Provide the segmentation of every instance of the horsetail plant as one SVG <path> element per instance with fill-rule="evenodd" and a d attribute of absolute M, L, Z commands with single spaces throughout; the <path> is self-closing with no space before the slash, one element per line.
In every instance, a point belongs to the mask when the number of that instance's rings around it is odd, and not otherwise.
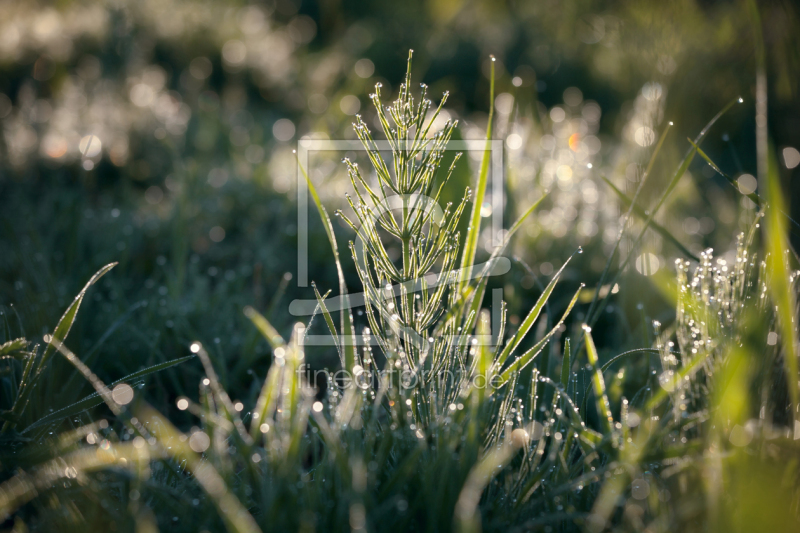
<path fill-rule="evenodd" d="M 423 399 L 413 415 L 428 423 L 436 414 L 447 415 L 450 406 L 458 403 L 475 389 L 508 383 L 512 375 L 531 362 L 558 329 L 577 300 L 577 292 L 561 321 L 535 347 L 518 358 L 503 372 L 504 365 L 536 321 L 563 270 L 559 270 L 517 332 L 501 347 L 502 331 L 493 338 L 491 333 L 476 334 L 475 328 L 481 308 L 488 275 L 507 242 L 536 204 L 507 233 L 505 243 L 496 249 L 488 263 L 470 280 L 473 264 L 454 271 L 458 257 L 474 258 L 479 227 L 471 226 L 464 250 L 457 227 L 472 193 L 466 189 L 457 207 L 449 203 L 442 209 L 438 202 L 462 153 L 456 154 L 448 168 L 441 167 L 448 142 L 458 123 L 447 120 L 440 131 L 433 131 L 433 126 L 447 99 L 446 92 L 436 108 L 427 97 L 427 87 L 422 83 L 419 99 L 415 99 L 411 90 L 411 54 L 409 52 L 408 69 L 397 99 L 387 107 L 381 101 L 381 83 L 371 96 L 381 127 L 391 151 L 391 160 L 387 163 L 367 124 L 358 114 L 353 127 L 370 160 L 375 179 L 371 181 L 357 163 L 344 159 L 355 194 L 347 197 L 354 215 L 337 212 L 357 234 L 350 248 L 364 290 L 366 313 L 372 335 L 390 363 L 414 377 L 415 390 Z M 387 250 L 393 241 L 402 248 L 401 264 L 396 266 Z M 485 183 L 485 164 L 478 181 Z M 477 376 L 481 386 L 474 387 Z M 443 383 L 441 376 L 452 378 Z"/>

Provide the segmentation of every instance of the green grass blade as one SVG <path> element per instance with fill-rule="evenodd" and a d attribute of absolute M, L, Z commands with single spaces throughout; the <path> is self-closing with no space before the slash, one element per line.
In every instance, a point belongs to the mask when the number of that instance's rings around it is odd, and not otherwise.
<path fill-rule="evenodd" d="M 528 444 L 520 439 L 510 439 L 493 448 L 485 454 L 471 470 L 459 495 L 456 503 L 454 520 L 455 530 L 461 533 L 476 533 L 481 531 L 479 505 L 483 492 L 489 484 L 515 456 L 520 448 Z M 529 435 L 532 428 L 525 428 Z"/>
<path fill-rule="evenodd" d="M 613 285 L 635 254 L 644 235 L 656 215 L 673 191 L 693 160 L 698 150 L 693 146 L 682 161 L 656 205 L 650 212 L 639 234 L 631 246 L 628 255 L 615 275 L 611 283 Z M 699 145 L 709 130 L 734 104 L 744 102 L 740 97 L 729 103 L 710 120 L 694 140 L 695 145 Z M 593 326 L 605 306 L 605 302 L 611 294 L 610 292 L 601 300 L 595 299 L 587 312 L 587 325 Z M 607 268 L 601 277 L 599 285 L 606 283 Z M 623 236 L 621 232 L 613 251 L 615 252 Z M 577 344 L 576 350 L 580 349 L 582 342 Z M 636 195 L 632 201 L 636 201 Z"/>
<path fill-rule="evenodd" d="M 570 349 L 570 340 L 567 336 L 565 343 L 563 354 L 562 366 L 561 371 L 561 384 L 564 390 L 567 391 L 569 382 L 571 366 Z"/>
<path fill-rule="evenodd" d="M 486 138 L 486 144 L 482 159 L 478 180 L 475 192 L 468 230 L 464 243 L 461 265 L 462 273 L 458 292 L 462 293 L 469 282 L 477 251 L 481 217 L 480 213 L 484 198 L 488 179 L 488 173 L 491 156 L 491 141 L 494 110 L 495 66 L 495 58 L 492 56 L 490 80 L 490 104 Z"/>
<path fill-rule="evenodd" d="M 277 389 L 281 374 L 281 369 L 278 365 L 272 364 L 268 372 L 256 403 L 250 429 L 251 438 L 256 439 L 260 427 L 277 400 L 278 393 Z M 274 352 L 280 351 L 282 357 L 287 346 L 285 341 L 265 317 L 252 307 L 248 306 L 244 308 L 244 313 L 253 323 L 270 344 Z"/>
<path fill-rule="evenodd" d="M 759 208 L 764 204 L 764 199 L 755 192 L 745 194 L 740 191 L 737 180 L 736 180 L 721 170 L 718 165 L 716 165 L 704 151 L 698 147 L 690 140 L 689 140 L 697 149 L 698 154 L 712 167 L 712 169 L 725 178 L 731 186 L 735 188 L 737 191 L 746 196 Z M 791 227 L 787 228 L 790 231 L 795 235 L 800 236 L 800 223 L 796 222 L 782 207 L 778 211 L 791 223 Z"/>
<path fill-rule="evenodd" d="M 99 350 L 108 338 L 123 324 L 127 321 L 136 310 L 146 305 L 146 301 L 139 301 L 131 306 L 123 315 L 116 319 L 95 344 L 89 350 L 83 358 L 85 364 L 91 367 L 94 360 L 99 354 Z M 65 391 L 71 391 L 73 386 L 79 375 L 78 373 L 73 373 L 66 382 L 63 387 Z"/>
<path fill-rule="evenodd" d="M 355 362 L 355 341 L 353 323 L 349 303 L 349 298 L 339 255 L 337 243 L 330 218 L 319 197 L 314 186 L 305 169 L 298 161 L 298 165 L 304 176 L 324 227 L 334 256 L 339 283 L 340 295 L 342 299 L 341 322 L 341 349 L 344 354 L 345 370 L 351 371 Z"/>
<path fill-rule="evenodd" d="M 645 405 L 645 412 L 650 412 L 660 405 L 667 397 L 669 392 L 701 369 L 704 362 L 711 354 L 707 351 L 701 351 L 678 371 L 668 378 L 660 378 L 661 385 Z"/>
<path fill-rule="evenodd" d="M 27 380 L 23 380 L 19 385 L 19 391 L 12 409 L 13 417 L 19 417 L 27 404 L 35 382 L 41 374 L 49 360 L 56 350 L 56 343 L 63 343 L 68 335 L 73 324 L 80 306 L 88 289 L 118 263 L 114 262 L 103 267 L 94 274 L 78 294 L 60 319 L 52 335 L 52 340 L 47 345 L 35 371 L 30 372 Z M 13 422 L 6 421 L 3 425 L 2 431 L 6 431 L 15 425 Z"/>
<path fill-rule="evenodd" d="M 185 436 L 172 425 L 165 417 L 149 406 L 145 406 L 137 410 L 136 414 L 139 419 L 148 424 L 152 434 L 167 454 L 171 455 L 176 461 L 183 463 L 192 476 L 205 491 L 216 506 L 227 530 L 232 533 L 260 533 L 261 531 L 252 515 L 236 496 L 211 462 L 203 459 L 201 455 L 192 450 Z"/>
<path fill-rule="evenodd" d="M 686 256 L 699 263 L 699 258 L 689 250 L 675 237 L 665 228 L 656 222 L 651 220 L 650 226 L 663 238 L 671 243 L 677 248 Z M 645 221 L 647 219 L 647 215 L 639 205 L 633 204 L 631 199 L 620 190 L 604 176 L 600 178 L 615 192 L 622 202 L 625 207 L 629 209 L 632 204 L 633 206 L 632 212 Z"/>
<path fill-rule="evenodd" d="M 790 284 L 791 273 L 786 260 L 786 253 L 789 248 L 786 227 L 781 213 L 783 206 L 783 195 L 777 171 L 777 162 L 772 151 L 768 154 L 767 177 L 767 194 L 769 205 L 766 211 L 765 230 L 767 275 L 767 284 L 777 311 L 783 349 L 783 357 L 786 368 L 786 378 L 792 404 L 790 413 L 796 413 L 798 402 L 798 354 L 797 349 L 798 337 L 796 328 L 797 324 L 795 295 Z"/>
<path fill-rule="evenodd" d="M 52 334 L 53 341 L 49 343 L 46 347 L 38 368 L 36 372 L 40 372 L 54 353 L 56 349 L 56 343 L 63 343 L 66 339 L 73 324 L 82 301 L 88 289 L 98 281 L 98 280 L 119 263 L 114 262 L 107 265 L 102 268 L 95 273 L 75 298 L 62 317 Z"/>
<path fill-rule="evenodd" d="M 274 350 L 280 347 L 284 347 L 286 343 L 276 329 L 271 325 L 267 319 L 251 306 L 244 307 L 244 314 L 256 327 L 268 342 Z"/>
<path fill-rule="evenodd" d="M 561 275 L 568 264 L 577 251 L 562 265 L 553 277 L 533 307 L 520 326 L 518 330 L 509 340 L 500 355 L 497 362 L 500 366 L 506 361 L 508 357 L 524 338 L 535 322 L 553 291 Z"/>
<path fill-rule="evenodd" d="M 11 340 L 1 345 L 0 346 L 0 357 L 11 356 L 11 355 L 21 351 L 27 344 L 27 340 L 24 338 L 19 338 L 17 339 Z"/>
<path fill-rule="evenodd" d="M 598 354 L 591 335 L 591 327 L 584 325 L 584 336 L 587 355 L 589 363 L 593 368 L 593 376 L 592 378 L 596 400 L 596 405 L 601 425 L 605 435 L 610 435 L 613 431 L 613 419 L 603 376 L 602 371 L 598 363 Z"/>
<path fill-rule="evenodd" d="M 99 405 L 104 401 L 100 394 L 95 392 L 72 404 L 47 415 L 41 418 L 26 428 L 21 433 L 23 434 L 42 426 L 77 414 Z M 109 387 L 111 389 L 118 384 L 125 383 L 135 388 L 138 384 L 143 383 L 142 378 L 146 376 L 172 367 L 194 358 L 194 355 L 190 355 L 148 367 L 128 375 L 112 383 Z"/>
<path fill-rule="evenodd" d="M 556 325 L 538 342 L 531 348 L 515 360 L 501 375 L 500 384 L 504 384 L 517 372 L 521 370 L 534 360 L 542 350 L 550 339 L 554 336 L 564 322 L 576 303 L 584 286 L 581 283 L 581 287 L 576 292 L 562 317 Z"/>
<path fill-rule="evenodd" d="M 312 282 L 312 286 L 320 308 L 327 326 L 333 338 L 339 354 L 343 369 L 345 365 L 344 355 L 341 348 L 338 334 L 336 330 L 335 325 L 328 309 L 324 302 L 325 298 L 329 295 L 330 291 L 328 291 L 323 297 L 319 292 L 315 283 Z"/>
<path fill-rule="evenodd" d="M 617 251 L 623 239 L 625 227 L 630 219 L 633 209 L 644 186 L 650 176 L 656 159 L 666 139 L 672 125 L 671 121 L 662 135 L 651 156 L 647 167 L 639 183 L 632 199 L 631 204 L 626 213 L 622 218 L 622 222 L 618 235 L 611 252 L 608 257 L 599 281 L 597 286 L 601 286 L 605 283 L 608 276 Z M 594 309 L 598 302 L 599 293 L 597 291 L 593 296 L 587 315 L 591 317 Z M 583 338 L 579 338 L 575 348 L 576 352 L 581 348 Z"/>
<path fill-rule="evenodd" d="M 490 313 L 486 310 L 482 310 L 477 325 L 477 334 L 481 341 L 479 344 L 479 351 L 478 362 L 476 366 L 476 376 L 482 376 L 486 384 L 491 377 L 489 374 L 491 370 L 493 354 L 488 343 L 485 341 L 487 337 L 491 337 Z M 485 387 L 478 387 L 479 400 L 482 401 L 485 396 Z"/>
<path fill-rule="evenodd" d="M 541 203 L 547 195 L 545 194 L 540 198 L 523 213 L 506 233 L 503 244 L 495 249 L 481 274 L 477 278 L 477 284 L 474 291 L 466 290 L 459 293 L 459 297 L 455 304 L 449 309 L 440 324 L 445 324 L 454 316 L 460 314 L 463 309 L 465 304 L 471 301 L 469 312 L 474 312 L 476 317 L 482 301 L 488 279 L 488 275 L 495 261 L 505 250 L 514 234 L 515 234 L 527 218 Z"/>

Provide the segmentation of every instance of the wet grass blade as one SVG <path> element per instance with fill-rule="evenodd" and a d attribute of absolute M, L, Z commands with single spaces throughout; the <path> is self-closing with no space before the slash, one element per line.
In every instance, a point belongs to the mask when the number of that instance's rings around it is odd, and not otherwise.
<path fill-rule="evenodd" d="M 494 262 L 503 252 L 509 244 L 510 240 L 530 214 L 538 207 L 547 195 L 545 194 L 523 213 L 506 233 L 503 244 L 495 249 L 481 274 L 477 278 L 477 284 L 474 290 L 470 291 L 468 286 L 466 290 L 459 293 L 459 299 L 448 310 L 444 318 L 439 322 L 444 325 L 455 316 L 460 314 L 466 304 L 471 302 L 470 308 L 468 314 L 473 313 L 477 318 L 477 313 L 480 307 L 488 280 L 488 275 Z"/>
<path fill-rule="evenodd" d="M 127 321 L 136 310 L 146 305 L 146 301 L 141 301 L 134 304 L 108 328 L 105 332 L 86 354 L 83 358 L 85 364 L 91 366 L 93 361 L 104 343 L 119 327 Z M 63 387 L 65 391 L 71 391 L 74 383 L 78 378 L 79 374 L 72 374 Z"/>
<path fill-rule="evenodd" d="M 693 145 L 682 161 L 656 205 L 649 213 L 639 234 L 631 246 L 628 255 L 611 281 L 612 287 L 635 254 L 644 235 L 654 218 L 673 191 L 693 160 L 698 150 Z M 712 126 L 735 104 L 744 102 L 740 97 L 729 103 L 710 120 L 694 140 L 694 145 L 698 146 Z M 596 322 L 605 306 L 605 302 L 610 295 L 610 291 L 602 300 L 594 300 L 587 313 L 588 319 L 586 323 L 591 327 Z M 605 284 L 610 260 L 614 257 L 612 253 L 600 281 L 599 285 Z M 621 231 L 613 250 L 616 250 L 623 236 Z M 580 349 L 582 342 L 577 343 L 576 351 Z M 633 204 L 638 197 L 634 196 Z"/>
<path fill-rule="evenodd" d="M 19 385 L 19 391 L 11 411 L 14 417 L 19 417 L 27 404 L 35 383 L 50 359 L 56 350 L 56 342 L 64 342 L 75 320 L 79 308 L 88 289 L 118 263 L 114 262 L 103 267 L 94 274 L 78 294 L 62 316 L 52 334 L 52 341 L 47 344 L 35 370 L 30 372 L 27 379 L 22 381 Z M 5 421 L 2 429 L 3 433 L 14 426 L 15 422 Z"/>
<path fill-rule="evenodd" d="M 27 346 L 27 340 L 24 338 L 19 338 L 17 339 L 11 340 L 1 345 L 0 346 L 0 357 L 3 357 L 15 355 L 18 352 L 22 351 L 23 348 Z"/>
<path fill-rule="evenodd" d="M 613 419 L 607 393 L 603 375 L 599 363 L 597 351 L 591 335 L 591 327 L 584 325 L 584 337 L 589 364 L 593 367 L 593 376 L 592 378 L 596 400 L 596 406 L 601 425 L 605 435 L 611 435 L 613 431 Z"/>
<path fill-rule="evenodd" d="M 568 336 L 565 341 L 562 364 L 561 373 L 561 385 L 566 392 L 568 388 L 571 366 L 570 349 L 570 340 Z"/>
<path fill-rule="evenodd" d="M 501 375 L 500 384 L 504 384 L 517 372 L 521 370 L 534 360 L 546 345 L 549 340 L 554 336 L 566 319 L 579 298 L 583 285 L 576 292 L 562 317 L 556 325 L 538 342 L 531 348 L 515 360 Z"/>
<path fill-rule="evenodd" d="M 454 519 L 457 531 L 464 533 L 480 532 L 480 515 L 478 507 L 483 491 L 491 481 L 511 460 L 516 454 L 520 447 L 525 444 L 515 439 L 511 439 L 500 446 L 494 448 L 488 453 L 472 468 L 460 493 L 456 503 Z"/>
<path fill-rule="evenodd" d="M 709 356 L 709 351 L 702 351 L 696 355 L 677 372 L 676 372 L 668 379 L 664 378 L 660 379 L 661 385 L 645 405 L 645 411 L 650 412 L 660 405 L 667 397 L 669 392 L 689 378 L 695 373 L 701 369 L 704 362 Z"/>
<path fill-rule="evenodd" d="M 88 289 L 97 282 L 100 278 L 118 264 L 115 262 L 105 266 L 96 272 L 76 297 L 62 317 L 52 334 L 54 341 L 63 343 L 66 339 L 73 324 L 80 306 Z M 37 372 L 42 370 L 56 350 L 56 345 L 51 342 L 46 347 L 39 365 Z"/>
<path fill-rule="evenodd" d="M 562 266 L 553 277 L 523 322 L 518 330 L 509 340 L 497 360 L 498 366 L 502 366 L 508 357 L 523 339 L 532 327 L 553 291 L 563 272 L 566 267 L 577 252 L 575 252 Z"/>
<path fill-rule="evenodd" d="M 467 234 L 465 238 L 461 264 L 462 273 L 458 292 L 462 293 L 468 284 L 471 276 L 472 266 L 476 257 L 481 218 L 480 212 L 485 194 L 488 178 L 488 173 L 491 156 L 491 141 L 494 110 L 495 64 L 495 60 L 492 56 L 490 80 L 490 105 L 486 136 L 486 145 L 483 155 L 470 218 Z"/>
<path fill-rule="evenodd" d="M 798 339 L 795 295 L 790 283 L 791 274 L 786 259 L 786 254 L 789 246 L 785 224 L 781 213 L 783 205 L 783 194 L 777 172 L 777 162 L 772 151 L 768 154 L 767 179 L 767 192 L 769 203 L 766 211 L 765 236 L 767 272 L 767 285 L 777 309 L 784 355 L 783 357 L 786 368 L 786 378 L 792 404 L 790 413 L 796 413 L 798 402 L 798 358 L 797 347 Z"/>
<path fill-rule="evenodd" d="M 345 364 L 344 355 L 340 343 L 338 334 L 336 330 L 335 325 L 328 309 L 324 301 L 330 293 L 328 290 L 324 296 L 320 294 L 315 283 L 312 282 L 313 289 L 318 302 L 318 305 L 322 313 L 327 326 L 334 340 L 341 362 L 343 368 L 345 368 Z"/>
<path fill-rule="evenodd" d="M 355 363 L 355 346 L 356 342 L 354 334 L 353 320 L 350 311 L 349 298 L 341 263 L 337 243 L 330 218 L 319 197 L 314 186 L 305 169 L 298 161 L 298 166 L 302 171 L 324 227 L 334 256 L 339 283 L 340 295 L 342 299 L 341 316 L 341 349 L 344 354 L 345 370 L 351 371 Z"/>
<path fill-rule="evenodd" d="M 737 191 L 750 199 L 757 207 L 761 208 L 765 203 L 763 198 L 762 198 L 755 192 L 747 194 L 741 192 L 739 188 L 737 180 L 722 171 L 710 158 L 707 154 L 690 140 L 688 141 L 696 147 L 698 153 L 712 168 L 715 171 L 726 179 L 730 185 L 734 187 Z M 779 212 L 791 223 L 791 227 L 787 228 L 795 235 L 800 236 L 800 223 L 794 220 L 790 215 L 786 213 L 784 209 L 780 207 Z"/>
<path fill-rule="evenodd" d="M 252 516 L 227 486 L 224 480 L 211 463 L 192 450 L 185 436 L 160 414 L 149 406 L 137 410 L 137 417 L 148 425 L 154 437 L 165 451 L 177 461 L 182 462 L 215 504 L 228 530 L 233 533 L 260 533 L 260 529 Z"/>
<path fill-rule="evenodd" d="M 256 327 L 268 342 L 274 350 L 283 347 L 287 344 L 275 328 L 271 325 L 267 319 L 252 307 L 248 306 L 244 308 L 244 314 Z"/>
<path fill-rule="evenodd" d="M 675 237 L 665 228 L 656 222 L 651 220 L 650 226 L 663 238 L 671 243 L 683 253 L 687 257 L 699 263 L 699 258 L 689 250 Z M 620 190 L 604 176 L 600 178 L 615 192 L 626 208 L 633 206 L 632 212 L 645 221 L 648 216 L 640 206 L 632 203 L 631 199 Z"/>
<path fill-rule="evenodd" d="M 100 394 L 96 392 L 87 396 L 81 400 L 47 415 L 33 423 L 21 432 L 23 434 L 42 426 L 77 414 L 99 405 L 104 401 Z M 187 361 L 195 357 L 194 355 L 190 355 L 184 357 L 151 366 L 128 375 L 116 381 L 112 382 L 109 388 L 113 389 L 117 384 L 126 383 L 132 387 L 136 387 L 139 384 L 143 383 L 142 378 L 146 376 L 172 367 Z"/>

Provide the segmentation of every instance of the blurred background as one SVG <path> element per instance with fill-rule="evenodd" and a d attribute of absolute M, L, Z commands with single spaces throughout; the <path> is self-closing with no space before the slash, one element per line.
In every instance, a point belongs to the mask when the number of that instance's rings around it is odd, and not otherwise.
<path fill-rule="evenodd" d="M 93 272 L 112 260 L 120 263 L 87 298 L 68 344 L 104 379 L 115 379 L 150 364 L 182 355 L 196 338 L 208 346 L 229 389 L 251 390 L 269 363 L 266 347 L 240 313 L 243 305 L 255 305 L 282 329 L 297 320 L 286 312 L 292 298 L 314 298 L 310 288 L 296 287 L 297 227 L 295 147 L 300 139 L 354 139 L 351 125 L 357 112 L 374 124 L 369 95 L 379 81 L 387 98 L 395 94 L 404 75 L 408 50 L 414 49 L 413 83 L 425 82 L 434 101 L 449 90 L 446 117 L 459 120 L 458 139 L 483 139 L 488 120 L 490 55 L 496 56 L 495 138 L 505 141 L 505 226 L 548 189 L 551 195 L 515 240 L 512 272 L 496 283 L 510 304 L 512 325 L 538 295 L 539 287 L 579 245 L 586 251 L 571 264 L 563 297 L 581 281 L 593 288 L 613 246 L 625 208 L 603 177 L 631 198 L 658 141 L 673 122 L 640 200 L 643 210 L 653 206 L 701 128 L 730 101 L 743 97 L 711 130 L 702 148 L 737 184 L 739 191 L 697 157 L 655 220 L 679 243 L 650 231 L 596 337 L 601 347 L 617 349 L 644 342 L 638 332 L 653 319 L 670 322 L 669 308 L 652 285 L 653 274 L 673 272 L 673 260 L 712 247 L 723 257 L 756 209 L 741 193 L 755 190 L 755 22 L 745 2 L 696 0 L 490 2 L 451 0 L 393 2 L 280 0 L 261 2 L 115 0 L 114 2 L 0 2 L 0 325 L 12 336 L 37 337 L 53 328 L 62 312 Z M 800 218 L 800 183 L 795 179 L 800 158 L 800 47 L 797 5 L 787 1 L 759 2 L 767 59 L 769 91 L 769 131 L 780 162 L 793 218 Z M 316 156 L 310 174 L 330 212 L 343 205 L 349 186 L 339 153 Z M 336 273 L 320 222 L 311 211 L 309 279 L 336 293 Z M 167 395 L 160 383 L 168 379 L 172 396 L 194 387 L 201 370 L 190 366 L 156 376 L 151 396 Z M 476 179 L 480 154 L 470 153 L 458 165 L 451 200 Z M 71 389 L 48 391 L 56 402 L 80 396 L 81 379 Z M 343 257 L 351 291 L 360 288 L 349 257 Z M 335 364 L 337 356 L 322 349 L 319 364 Z M 352 232 L 337 226 L 341 250 Z M 491 197 L 481 211 L 492 217 Z"/>

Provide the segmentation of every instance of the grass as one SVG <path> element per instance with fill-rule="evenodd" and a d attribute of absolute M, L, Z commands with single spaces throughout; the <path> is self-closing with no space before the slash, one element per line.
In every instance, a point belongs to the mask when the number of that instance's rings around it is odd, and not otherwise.
<path fill-rule="evenodd" d="M 472 191 L 455 191 L 460 203 L 438 207 L 456 163 L 443 167 L 444 150 L 457 125 L 448 121 L 439 132 L 429 130 L 446 99 L 434 110 L 424 88 L 414 97 L 410 55 L 407 74 L 396 101 L 384 107 L 379 86 L 372 97 L 392 157 L 378 149 L 367 124 L 358 117 L 355 126 L 377 179 L 346 160 L 353 191 L 349 211 L 336 213 L 352 230 L 349 250 L 365 299 L 363 323 L 351 315 L 346 296 L 334 307 L 316 285 L 317 310 L 309 323 L 283 327 L 257 310 L 278 305 L 234 305 L 253 325 L 240 334 L 239 361 L 221 355 L 215 343 L 196 341 L 188 327 L 173 339 L 175 355 L 106 385 L 91 369 L 91 357 L 70 349 L 70 332 L 84 300 L 116 274 L 111 263 L 92 277 L 40 345 L 38 337 L 16 338 L 7 320 L 1 345 L 3 390 L 0 513 L 13 530 L 114 530 L 237 531 L 789 531 L 797 528 L 800 495 L 797 429 L 796 299 L 798 278 L 789 249 L 775 161 L 766 167 L 767 201 L 736 242 L 733 262 L 704 251 L 696 263 L 678 259 L 676 281 L 660 285 L 676 309 L 671 324 L 648 323 L 642 345 L 620 354 L 610 353 L 595 342 L 599 315 L 615 292 L 600 288 L 616 285 L 650 229 L 669 235 L 668 229 L 651 224 L 695 156 L 700 142 L 721 112 L 700 132 L 653 207 L 644 211 L 638 192 L 624 205 L 627 213 L 596 290 L 572 286 L 557 302 L 567 263 L 554 273 L 517 326 L 508 322 L 505 304 L 494 317 L 486 307 L 491 268 L 540 202 L 526 207 L 482 268 L 472 268 L 479 254 L 480 204 L 475 200 L 463 241 L 458 230 Z M 334 342 L 339 365 L 320 378 L 306 339 L 315 322 L 324 322 Z M 309 179 L 310 187 L 337 272 L 324 280 L 346 295 L 348 285 L 331 218 Z M 86 395 L 53 394 L 58 379 L 74 375 L 94 391 Z M 630 245 L 620 246 L 631 213 L 645 218 Z M 258 365 L 256 334 L 271 351 L 270 365 Z M 477 179 L 476 198 L 486 191 L 488 149 Z M 169 391 L 151 399 L 141 386 L 159 380 Z M 196 357 L 202 370 L 174 374 Z M 181 283 L 165 281 L 164 290 L 180 291 Z M 222 294 L 200 304 L 207 312 Z M 392 245 L 402 250 L 397 261 L 389 256 Z M 657 163 L 655 149 L 646 176 Z M 572 316 L 579 305 L 583 321 Z"/>

